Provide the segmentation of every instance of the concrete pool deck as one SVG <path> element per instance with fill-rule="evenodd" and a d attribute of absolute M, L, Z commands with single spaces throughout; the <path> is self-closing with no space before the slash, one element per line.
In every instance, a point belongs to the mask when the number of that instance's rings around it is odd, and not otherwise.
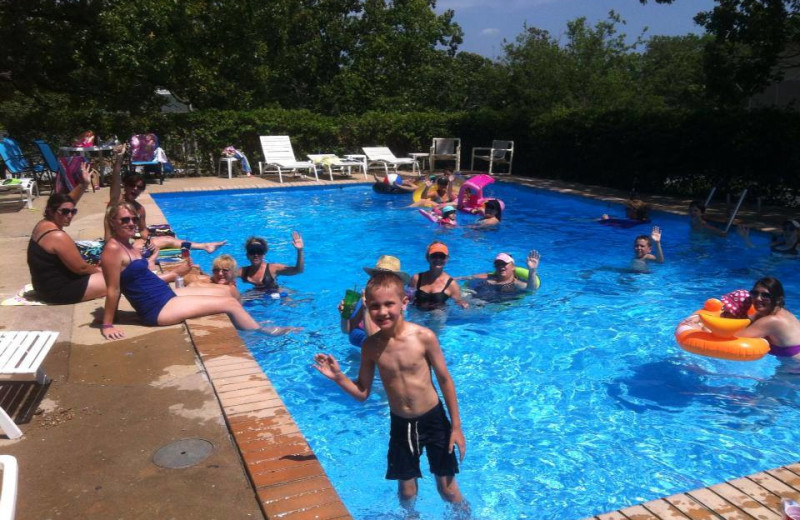
<path fill-rule="evenodd" d="M 2 307 L 0 327 L 7 330 L 27 329 L 58 330 L 62 335 L 43 366 L 54 381 L 45 387 L 20 383 L 0 384 L 0 404 L 16 418 L 25 435 L 17 440 L 0 440 L 0 452 L 16 456 L 20 465 L 19 518 L 267 518 L 350 518 L 347 511 L 278 396 L 226 318 L 220 316 L 194 320 L 180 326 L 153 328 L 139 326 L 125 302 L 119 316 L 128 338 L 106 343 L 94 322 L 103 300 L 66 306 Z M 5 252 L 0 262 L 5 274 L 0 283 L 0 297 L 5 300 L 30 281 L 25 255 L 31 229 L 40 218 L 46 198 L 38 198 L 33 211 L 8 205 L 0 215 L 0 242 Z M 743 492 L 736 516 L 710 513 L 663 517 L 643 506 L 597 518 L 778 518 L 774 508 L 779 492 L 797 499 L 800 480 L 791 465 L 780 470 L 786 490 L 775 484 L 761 502 Z M 210 456 L 196 465 L 182 469 L 165 469 L 151 462 L 156 449 L 182 439 L 206 439 L 214 447 Z M 275 188 L 278 184 L 255 177 L 228 179 L 203 177 L 167 179 L 165 186 L 148 184 L 148 192 Z M 102 235 L 102 220 L 108 189 L 84 195 L 79 214 L 67 230 L 74 239 L 94 239 Z M 516 182 L 567 193 L 586 195 L 615 203 L 627 195 L 607 189 L 539 179 L 510 178 Z M 748 209 L 741 217 L 769 231 L 791 214 L 766 208 L 760 217 Z M 647 196 L 655 209 L 684 213 L 689 201 Z M 149 224 L 165 222 L 159 210 L 147 193 L 140 200 L 147 206 Z M 755 500 L 767 510 L 744 515 L 747 501 Z M 708 216 L 722 215 L 712 209 Z"/>

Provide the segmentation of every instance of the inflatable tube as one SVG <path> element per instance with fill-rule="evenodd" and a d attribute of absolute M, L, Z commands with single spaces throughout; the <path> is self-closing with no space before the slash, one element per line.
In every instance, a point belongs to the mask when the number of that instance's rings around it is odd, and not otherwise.
<path fill-rule="evenodd" d="M 384 194 L 400 194 L 409 193 L 406 191 L 401 189 L 394 185 L 387 184 L 382 182 L 377 182 L 372 185 L 373 191 Z"/>
<path fill-rule="evenodd" d="M 521 281 L 527 282 L 529 278 L 529 271 L 527 268 L 519 267 L 515 267 L 514 274 L 515 272 L 515 278 Z M 541 284 L 541 280 L 537 274 L 534 286 L 535 290 L 539 288 Z M 493 275 L 497 273 L 492 272 L 491 273 L 487 273 L 487 275 Z"/>
<path fill-rule="evenodd" d="M 648 224 L 651 222 L 650 219 L 643 220 L 623 218 L 610 218 L 606 219 L 600 219 L 598 222 L 603 225 L 625 229 L 631 228 L 641 224 Z"/>
<path fill-rule="evenodd" d="M 412 194 L 412 199 L 415 203 L 420 201 L 422 194 L 426 187 L 426 185 L 423 181 Z"/>
<path fill-rule="evenodd" d="M 688 352 L 709 357 L 738 361 L 753 361 L 763 358 L 770 350 L 768 342 L 762 338 L 741 338 L 735 337 L 735 333 L 745 328 L 750 324 L 750 320 L 726 318 L 721 317 L 722 303 L 716 299 L 711 299 L 706 302 L 703 309 L 699 310 L 678 325 L 675 331 L 675 337 L 679 346 Z"/>
<path fill-rule="evenodd" d="M 440 220 L 439 216 L 434 214 L 433 212 L 422 209 L 419 209 L 418 212 L 423 216 L 432 222 L 436 223 Z"/>

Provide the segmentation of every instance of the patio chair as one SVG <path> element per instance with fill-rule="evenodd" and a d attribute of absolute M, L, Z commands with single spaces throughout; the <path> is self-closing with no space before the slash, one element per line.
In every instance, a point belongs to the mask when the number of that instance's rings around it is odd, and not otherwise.
<path fill-rule="evenodd" d="M 367 175 L 362 162 L 353 160 L 343 159 L 334 154 L 307 154 L 308 158 L 316 165 L 323 168 L 328 174 L 331 181 L 333 181 L 333 174 L 336 173 L 345 177 L 352 178 L 352 168 L 355 167 L 362 170 L 364 174 L 365 180 L 367 180 Z"/>
<path fill-rule="evenodd" d="M 314 173 L 315 180 L 319 180 L 317 173 L 316 166 L 311 161 L 296 161 L 289 136 L 284 135 L 282 136 L 260 136 L 260 141 L 264 157 L 264 161 L 259 163 L 259 169 L 260 175 L 267 175 L 271 173 L 277 173 L 281 184 L 283 181 L 283 172 L 293 172 L 295 177 L 302 176 L 297 170 L 306 170 Z"/>
<path fill-rule="evenodd" d="M 367 158 L 367 167 L 368 169 L 375 165 L 383 166 L 385 175 L 388 175 L 390 165 L 394 172 L 398 174 L 398 167 L 402 165 L 412 165 L 412 173 L 416 172 L 418 176 L 421 176 L 416 160 L 412 158 L 398 158 L 392 153 L 388 147 L 364 147 L 362 148 Z"/>
<path fill-rule="evenodd" d="M 429 158 L 430 171 L 435 171 L 435 162 L 437 159 L 442 160 L 455 160 L 455 171 L 460 170 L 460 165 L 461 145 L 460 138 L 433 138 L 432 144 L 430 149 Z"/>
<path fill-rule="evenodd" d="M 24 155 L 19 146 L 13 139 L 6 137 L 0 143 L 0 156 L 6 169 L 13 177 L 21 179 L 26 178 L 33 179 L 36 183 L 39 189 L 46 187 L 53 188 L 55 176 L 39 162 L 34 162 L 33 157 Z"/>
<path fill-rule="evenodd" d="M 0 331 L 0 381 L 35 381 L 39 384 L 45 384 L 48 380 L 47 376 L 41 369 L 41 365 L 58 337 L 59 333 L 54 331 Z M 0 406 L 0 427 L 9 438 L 19 438 L 23 433 L 7 413 Z"/>
<path fill-rule="evenodd" d="M 158 136 L 152 133 L 145 134 L 136 134 L 130 137 L 130 165 L 131 169 L 143 168 L 145 172 L 158 175 L 159 184 L 163 184 L 166 173 L 170 173 L 174 170 L 159 142 Z"/>
<path fill-rule="evenodd" d="M 508 171 L 505 173 L 499 173 L 497 174 L 510 175 L 512 166 L 514 151 L 514 141 L 494 140 L 491 147 L 476 147 L 472 149 L 471 170 L 474 171 L 474 162 L 476 158 L 485 161 L 489 163 L 488 172 L 491 176 L 495 174 L 493 167 L 499 164 L 508 164 Z"/>
<path fill-rule="evenodd" d="M 74 173 L 80 173 L 80 165 L 84 159 L 80 157 L 62 158 L 63 162 L 58 159 L 49 144 L 40 138 L 33 141 L 38 149 L 43 161 L 43 166 L 47 168 L 55 178 L 54 190 L 58 193 L 69 193 L 77 186 L 80 181 L 80 177 L 71 176 L 68 172 L 68 168 L 64 163 L 68 165 L 74 161 L 75 166 L 69 169 Z"/>

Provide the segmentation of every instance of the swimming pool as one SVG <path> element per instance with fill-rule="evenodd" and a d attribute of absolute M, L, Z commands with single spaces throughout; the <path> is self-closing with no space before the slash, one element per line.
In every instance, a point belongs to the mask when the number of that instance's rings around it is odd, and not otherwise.
<path fill-rule="evenodd" d="M 685 218 L 655 212 L 652 220 L 662 228 L 666 263 L 647 275 L 627 272 L 635 235 L 650 232 L 642 226 L 629 230 L 605 228 L 592 220 L 604 212 L 621 214 L 622 210 L 602 202 L 498 183 L 488 190 L 504 200 L 508 210 L 498 231 L 441 230 L 405 206 L 407 198 L 374 194 L 367 186 L 155 195 L 156 200 L 179 235 L 200 241 L 227 238 L 233 245 L 222 249 L 244 263 L 243 241 L 253 233 L 270 240 L 269 261 L 294 263 L 290 231 L 300 229 L 306 243 L 306 273 L 279 280 L 291 290 L 291 299 L 250 301 L 246 307 L 260 319 L 304 327 L 304 332 L 274 340 L 247 336 L 248 344 L 277 388 L 352 514 L 359 519 L 402 518 L 393 483 L 384 480 L 389 411 L 379 383 L 367 403 L 357 403 L 310 367 L 315 352 L 332 352 L 354 378 L 359 354 L 339 331 L 336 305 L 346 289 L 366 282 L 362 266 L 373 266 L 379 254 L 398 255 L 409 274 L 425 269 L 424 248 L 433 239 L 445 240 L 452 254 L 447 270 L 452 276 L 489 271 L 495 253 L 507 250 L 521 262 L 530 248 L 542 252 L 542 287 L 532 298 L 475 309 L 450 309 L 446 324 L 410 309 L 408 319 L 436 326 L 458 394 L 468 451 L 458 480 L 476 518 L 497 519 L 525 518 L 552 519 L 580 518 L 797 461 L 800 378 L 772 357 L 747 364 L 699 357 L 683 352 L 673 341 L 674 325 L 710 297 L 751 285 L 754 279 L 770 274 L 784 281 L 789 308 L 798 311 L 799 261 L 766 256 L 766 237 L 755 235 L 756 249 L 745 249 L 739 240 L 691 236 Z M 417 509 L 423 518 L 442 518 L 445 509 L 424 464 Z M 195 252 L 192 257 L 208 271 L 213 256 Z"/>

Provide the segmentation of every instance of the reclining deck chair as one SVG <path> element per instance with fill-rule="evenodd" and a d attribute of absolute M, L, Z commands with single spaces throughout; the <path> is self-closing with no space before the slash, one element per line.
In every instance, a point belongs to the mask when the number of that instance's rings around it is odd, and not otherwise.
<path fill-rule="evenodd" d="M 460 165 L 461 145 L 460 138 L 433 138 L 433 140 L 429 155 L 429 163 L 431 172 L 435 170 L 435 164 L 436 160 L 455 160 L 455 171 L 460 170 Z"/>
<path fill-rule="evenodd" d="M 277 173 L 279 178 L 279 182 L 283 183 L 283 172 L 294 172 L 295 177 L 299 176 L 298 170 L 307 170 L 314 173 L 315 180 L 319 180 L 317 173 L 316 166 L 311 161 L 296 161 L 289 136 L 283 135 L 281 136 L 260 136 L 260 141 L 264 157 L 264 161 L 259 163 L 259 171 L 261 176 L 271 173 Z"/>
<path fill-rule="evenodd" d="M 132 169 L 139 167 L 143 167 L 145 172 L 158 174 L 159 184 L 163 184 L 166 173 L 170 173 L 174 170 L 160 144 L 157 136 L 151 132 L 146 134 L 136 134 L 130 137 L 130 148 L 131 152 L 130 165 Z"/>
<path fill-rule="evenodd" d="M 364 174 L 365 180 L 367 180 L 367 175 L 362 162 L 353 160 L 343 159 L 334 154 L 307 154 L 308 158 L 316 165 L 322 167 L 328 174 L 331 181 L 334 181 L 333 176 L 334 172 L 345 177 L 352 178 L 352 168 L 355 167 L 362 170 Z"/>
<path fill-rule="evenodd" d="M 23 154 L 18 144 L 13 139 L 6 137 L 0 143 L 0 157 L 6 170 L 14 177 L 20 179 L 24 178 L 31 179 L 37 184 L 37 188 L 41 188 L 48 187 L 52 189 L 54 185 L 54 176 L 50 170 L 46 168 L 39 162 L 33 162 L 32 158 Z"/>
<path fill-rule="evenodd" d="M 496 174 L 493 170 L 494 166 L 500 164 L 508 164 L 508 172 L 504 173 L 497 173 L 504 175 L 510 175 L 512 166 L 514 150 L 514 141 L 494 140 L 491 147 L 474 147 L 472 150 L 471 170 L 474 171 L 474 162 L 476 158 L 489 162 L 488 171 L 490 175 Z"/>
<path fill-rule="evenodd" d="M 54 331 L 0 331 L 0 381 L 35 381 L 39 384 L 45 384 L 48 380 L 47 376 L 41 369 L 41 365 L 58 337 L 59 333 Z M 23 434 L 5 410 L 0 407 L 0 427 L 9 438 L 18 438 Z"/>
<path fill-rule="evenodd" d="M 364 154 L 367 156 L 367 168 L 369 169 L 373 165 L 378 165 L 384 168 L 385 175 L 388 175 L 390 165 L 395 173 L 398 173 L 398 167 L 402 165 L 412 165 L 412 173 L 416 172 L 418 176 L 422 176 L 415 158 L 398 158 L 392 153 L 388 147 L 363 147 Z"/>
<path fill-rule="evenodd" d="M 70 193 L 80 182 L 80 177 L 75 174 L 80 175 L 80 165 L 85 159 L 78 157 L 62 158 L 67 165 L 73 164 L 78 168 L 70 168 L 71 175 L 67 172 L 67 167 L 57 158 L 49 144 L 40 139 L 35 139 L 34 143 L 37 147 L 42 158 L 45 166 L 55 177 L 54 191 L 58 193 Z"/>

